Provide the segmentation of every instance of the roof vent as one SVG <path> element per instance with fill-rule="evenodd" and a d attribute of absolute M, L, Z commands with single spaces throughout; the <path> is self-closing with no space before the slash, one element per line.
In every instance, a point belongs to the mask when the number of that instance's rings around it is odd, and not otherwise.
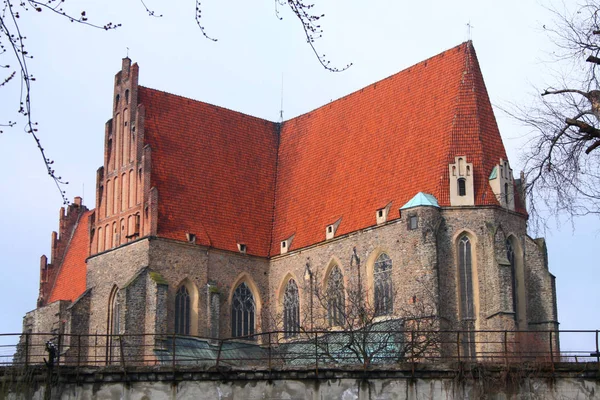
<path fill-rule="evenodd" d="M 392 203 L 390 202 L 384 207 L 377 210 L 376 215 L 376 221 L 378 225 L 385 223 L 387 220 L 390 208 Z"/>
<path fill-rule="evenodd" d="M 246 244 L 238 243 L 237 244 L 238 249 L 241 254 L 246 254 L 247 250 L 247 248 Z"/>
<path fill-rule="evenodd" d="M 186 233 L 186 238 L 189 243 L 191 243 L 195 244 L 196 242 L 196 235 L 192 233 Z"/>
<path fill-rule="evenodd" d="M 326 229 L 326 240 L 328 240 L 334 238 L 337 228 L 338 228 L 341 221 L 341 219 L 340 217 L 337 221 L 332 224 L 327 226 Z"/>
<path fill-rule="evenodd" d="M 292 241 L 295 235 L 293 235 L 288 238 L 280 242 L 280 254 L 284 254 L 288 252 L 291 246 Z"/>

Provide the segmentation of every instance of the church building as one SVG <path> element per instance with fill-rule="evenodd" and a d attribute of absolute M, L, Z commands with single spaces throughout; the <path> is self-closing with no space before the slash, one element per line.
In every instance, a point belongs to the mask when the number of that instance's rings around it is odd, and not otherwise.
<path fill-rule="evenodd" d="M 60 214 L 59 231 L 52 234 L 51 257 L 41 256 L 39 304 L 24 317 L 24 332 L 81 335 L 175 334 L 213 338 L 235 337 L 250 340 L 259 332 L 282 331 L 283 340 L 292 340 L 298 332 L 316 329 L 346 329 L 357 304 L 369 314 L 368 323 L 409 319 L 406 309 L 428 310 L 424 317 L 435 319 L 435 329 L 471 332 L 491 330 L 549 331 L 558 329 L 555 278 L 549 271 L 545 241 L 528 236 L 524 178 L 514 179 L 472 43 L 466 42 L 306 114 L 278 123 L 139 85 L 139 66 L 126 57 L 115 77 L 112 113 L 105 127 L 104 162 L 97 172 L 95 209 L 89 210 L 78 197 Z M 464 353 L 475 357 L 486 349 L 466 334 Z M 152 335 L 138 339 L 151 347 Z"/>

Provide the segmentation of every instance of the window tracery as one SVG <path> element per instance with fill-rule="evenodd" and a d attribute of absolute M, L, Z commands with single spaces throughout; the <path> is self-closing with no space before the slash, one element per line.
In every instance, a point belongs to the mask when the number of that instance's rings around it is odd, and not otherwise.
<path fill-rule="evenodd" d="M 511 276 L 512 298 L 512 304 L 513 310 L 515 314 L 515 320 L 519 321 L 517 313 L 518 312 L 517 299 L 517 286 L 515 257 L 515 253 L 510 239 L 506 239 L 506 246 L 507 258 L 510 264 L 511 270 Z"/>
<path fill-rule="evenodd" d="M 328 323 L 330 327 L 343 325 L 345 318 L 344 319 L 345 305 L 345 294 L 343 278 L 340 268 L 336 265 L 332 269 L 329 275 L 329 278 L 327 282 L 327 306 Z"/>
<path fill-rule="evenodd" d="M 374 288 L 375 310 L 375 315 L 379 316 L 384 315 L 390 315 L 393 311 L 393 286 L 391 273 L 392 271 L 392 261 L 388 255 L 383 252 L 377 259 L 374 265 Z"/>
<path fill-rule="evenodd" d="M 255 302 L 254 297 L 250 289 L 245 282 L 242 282 L 236 289 L 233 295 L 231 308 L 231 320 L 232 336 L 235 337 L 253 335 L 255 326 Z"/>
<path fill-rule="evenodd" d="M 176 294 L 175 301 L 175 333 L 181 335 L 190 335 L 191 306 L 190 295 L 188 290 L 185 285 L 181 285 Z"/>
<path fill-rule="evenodd" d="M 291 337 L 295 336 L 300 332 L 299 297 L 298 288 L 294 279 L 290 279 L 285 288 L 283 302 L 284 314 L 283 318 L 284 326 L 284 337 Z"/>

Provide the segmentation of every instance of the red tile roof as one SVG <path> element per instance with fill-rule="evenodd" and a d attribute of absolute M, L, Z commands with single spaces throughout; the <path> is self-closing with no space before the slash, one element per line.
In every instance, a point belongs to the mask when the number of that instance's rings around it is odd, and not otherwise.
<path fill-rule="evenodd" d="M 468 162 L 472 162 L 476 178 L 474 184 L 476 205 L 498 204 L 487 181 L 493 166 L 506 156 L 472 44 L 467 42 L 320 108 L 284 123 L 282 128 L 277 182 L 273 239 L 271 254 L 279 254 L 279 242 L 295 234 L 292 249 L 300 248 L 325 240 L 325 227 L 342 217 L 336 236 L 374 225 L 376 210 L 392 202 L 388 220 L 398 219 L 398 209 L 420 191 L 433 194 L 442 206 L 449 206 L 448 164 L 453 163 L 455 156 L 466 155 Z"/>
<path fill-rule="evenodd" d="M 90 255 L 89 224 L 89 217 L 95 210 L 91 210 L 84 213 L 80 216 L 72 237 L 65 252 L 65 256 L 61 265 L 54 285 L 51 289 L 47 304 L 58 300 L 64 300 L 73 301 L 85 291 L 86 287 L 86 258 Z"/>
<path fill-rule="evenodd" d="M 277 124 L 223 108 L 139 86 L 139 103 L 144 105 L 146 110 L 144 133 L 145 140 L 152 148 L 151 185 L 158 189 L 159 207 L 158 236 L 186 241 L 186 233 L 195 233 L 197 243 L 238 252 L 237 243 L 246 244 L 248 254 L 264 256 L 268 254 L 273 216 L 273 206 L 278 140 Z"/>
<path fill-rule="evenodd" d="M 376 210 L 393 202 L 388 219 L 398 218 L 398 209 L 420 191 L 433 194 L 442 206 L 449 206 L 448 164 L 453 163 L 455 156 L 466 155 L 469 163 L 473 162 L 475 205 L 498 205 L 487 178 L 493 167 L 506 156 L 473 46 L 466 42 L 374 84 L 280 125 L 219 107 L 143 87 L 139 87 L 139 102 L 146 108 L 145 137 L 152 150 L 152 185 L 158 189 L 159 205 L 158 236 L 185 241 L 185 232 L 196 233 L 198 243 L 237 252 L 236 243 L 246 243 L 248 253 L 263 256 L 279 254 L 280 241 L 295 235 L 291 249 L 298 249 L 324 240 L 326 226 L 342 218 L 336 236 L 374 225 Z"/>

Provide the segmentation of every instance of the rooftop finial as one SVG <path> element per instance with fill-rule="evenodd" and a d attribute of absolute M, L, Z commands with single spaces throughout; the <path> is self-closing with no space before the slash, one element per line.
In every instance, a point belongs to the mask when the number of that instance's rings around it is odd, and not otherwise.
<path fill-rule="evenodd" d="M 467 40 L 469 41 L 473 40 L 472 39 L 471 29 L 472 29 L 476 28 L 471 24 L 470 20 L 468 21 L 466 25 L 467 27 Z"/>
<path fill-rule="evenodd" d="M 282 72 L 281 85 L 281 97 L 280 114 L 280 123 L 283 122 L 283 74 Z"/>
<path fill-rule="evenodd" d="M 129 47 L 126 47 L 127 51 L 127 53 L 126 57 L 129 58 Z"/>

